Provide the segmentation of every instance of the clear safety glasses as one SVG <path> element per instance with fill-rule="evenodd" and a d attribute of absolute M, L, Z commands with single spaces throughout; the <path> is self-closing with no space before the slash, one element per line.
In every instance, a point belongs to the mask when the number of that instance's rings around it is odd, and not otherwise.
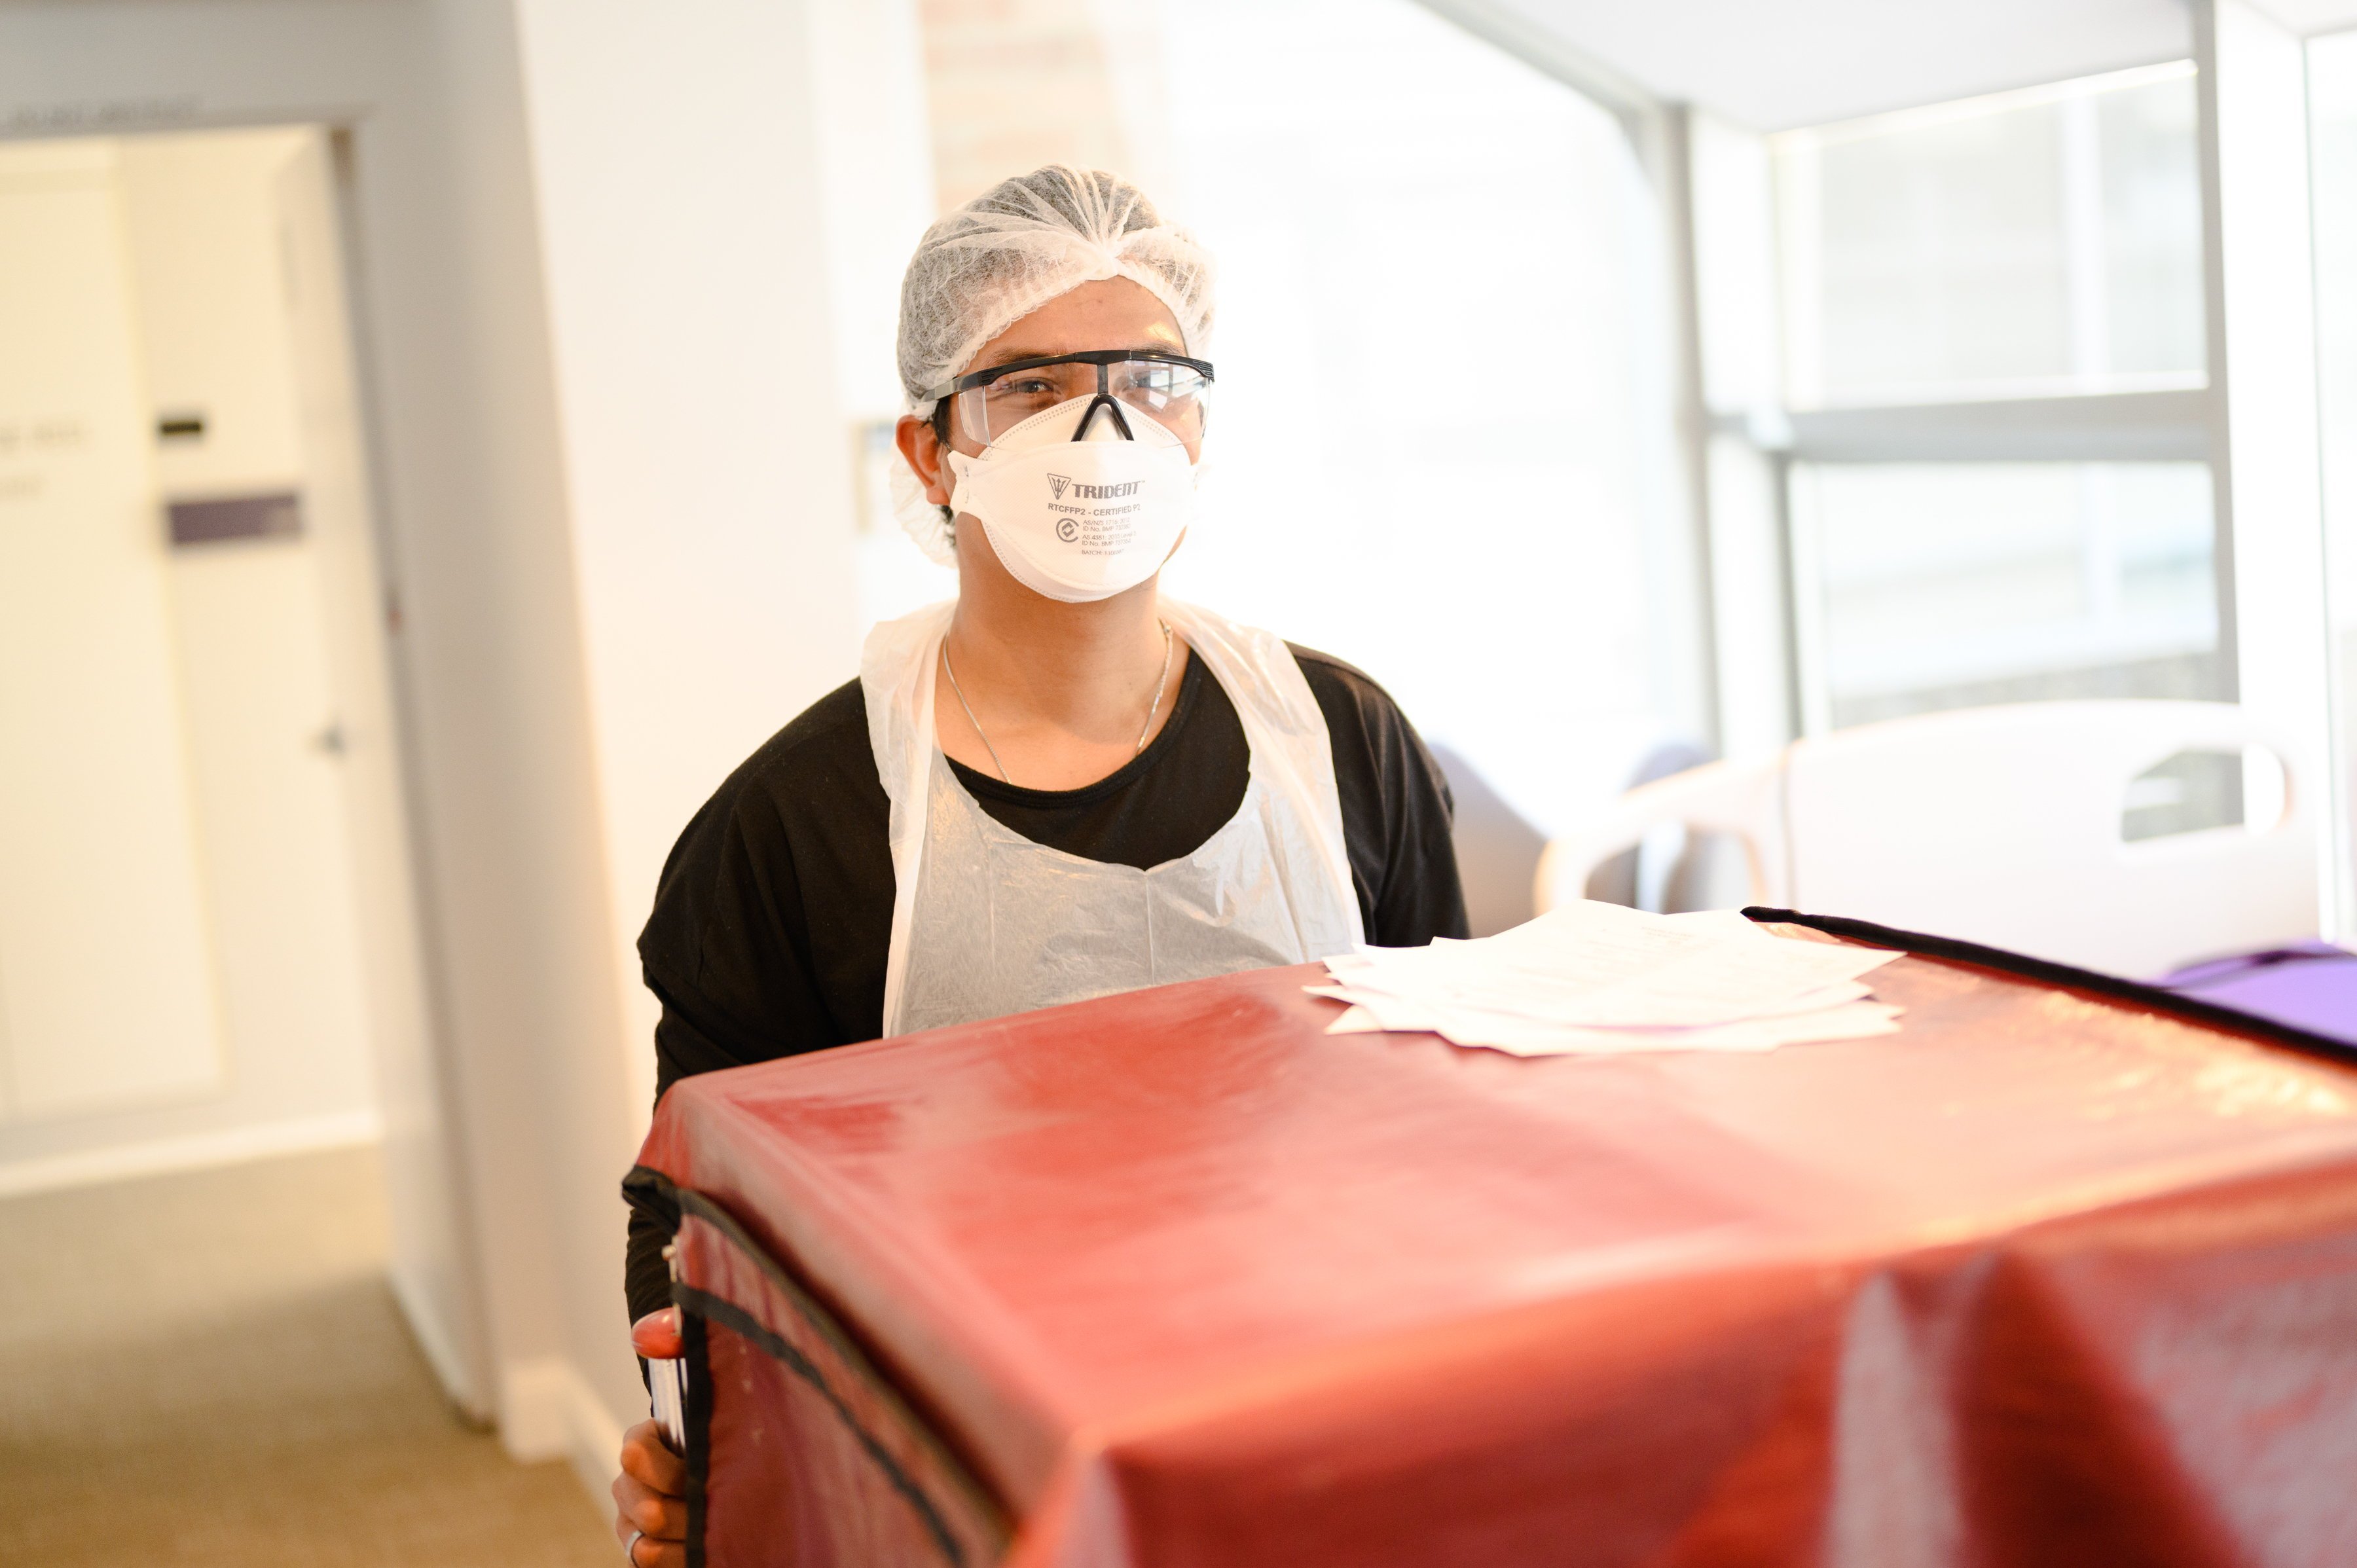
<path fill-rule="evenodd" d="M 1035 414 L 1071 400 L 1094 395 L 1150 416 L 1185 440 L 1192 441 L 1201 435 L 1214 371 L 1209 362 L 1150 350 L 1096 350 L 1019 360 L 966 374 L 931 391 L 930 397 L 954 401 L 959 428 L 966 436 L 986 445 Z"/>

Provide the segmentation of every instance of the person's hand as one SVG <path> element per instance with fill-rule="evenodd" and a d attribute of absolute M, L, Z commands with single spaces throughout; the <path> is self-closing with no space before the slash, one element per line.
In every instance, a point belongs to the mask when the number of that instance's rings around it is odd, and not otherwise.
<path fill-rule="evenodd" d="M 636 1568 L 684 1568 L 687 1515 L 683 1461 L 668 1447 L 657 1423 L 650 1418 L 627 1431 L 620 1455 L 621 1472 L 611 1485 L 617 1507 L 615 1531 Z"/>
<path fill-rule="evenodd" d="M 620 1472 L 611 1487 L 617 1508 L 615 1531 L 635 1568 L 684 1568 L 687 1522 L 684 1463 L 668 1445 L 658 1423 L 651 1418 L 627 1430 L 620 1455 Z M 632 1326 L 634 1348 L 651 1359 L 675 1358 L 681 1353 L 681 1328 L 678 1309 L 671 1308 L 646 1316 Z"/>

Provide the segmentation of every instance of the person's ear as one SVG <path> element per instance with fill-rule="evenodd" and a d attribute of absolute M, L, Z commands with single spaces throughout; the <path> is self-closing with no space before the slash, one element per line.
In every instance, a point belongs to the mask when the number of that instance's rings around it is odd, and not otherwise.
<path fill-rule="evenodd" d="M 949 476 L 945 472 L 945 447 L 931 420 L 913 415 L 903 415 L 898 422 L 895 434 L 897 446 L 923 488 L 925 499 L 938 505 L 950 505 Z"/>

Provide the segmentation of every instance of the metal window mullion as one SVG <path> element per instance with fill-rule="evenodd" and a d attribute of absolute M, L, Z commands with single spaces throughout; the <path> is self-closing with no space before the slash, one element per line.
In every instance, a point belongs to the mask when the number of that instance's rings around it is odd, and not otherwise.
<path fill-rule="evenodd" d="M 2202 415 L 2209 437 L 2213 521 L 2212 577 L 2216 611 L 2219 697 L 2225 701 L 2240 701 L 2240 668 L 2229 409 L 2217 78 L 2216 16 L 2210 0 L 2193 0 L 2197 100 L 2197 146 L 2201 219 L 2206 388 Z"/>
<path fill-rule="evenodd" d="M 1790 414 L 1788 454 L 1795 461 L 1820 463 L 1909 462 L 2139 462 L 2206 460 L 2216 446 L 2213 398 L 2205 390 L 2189 390 L 1809 411 Z"/>
<path fill-rule="evenodd" d="M 1780 557 L 1786 703 L 1791 732 L 1795 738 L 1820 734 L 1828 728 L 1822 655 L 1822 580 L 1803 576 L 1819 569 L 1813 533 L 1806 542 L 1800 538 L 1793 493 L 1795 479 L 1792 460 L 1784 453 L 1771 454 L 1777 542 Z"/>
<path fill-rule="evenodd" d="M 1688 536 L 1693 567 L 1688 590 L 1694 598 L 1694 653 L 1698 661 L 1694 699 L 1700 725 L 1713 752 L 1724 754 L 1725 737 L 1720 699 L 1717 589 L 1709 496 L 1709 444 L 1713 432 L 1705 385 L 1694 169 L 1693 112 L 1688 105 L 1670 105 L 1658 115 L 1656 188 L 1664 218 L 1665 246 L 1670 263 L 1674 435 L 1681 486 L 1682 516 Z"/>
<path fill-rule="evenodd" d="M 2281 737 L 2298 798 L 2300 771 L 2318 843 L 2319 929 L 2329 937 L 2346 937 L 2346 781 L 2331 768 L 2333 723 L 2319 404 L 2307 48 L 2299 34 L 2247 0 L 2198 0 L 2194 6 L 2201 91 L 2211 366 L 2219 441 L 2222 528 L 2222 647 L 2233 650 L 2236 700 Z"/>

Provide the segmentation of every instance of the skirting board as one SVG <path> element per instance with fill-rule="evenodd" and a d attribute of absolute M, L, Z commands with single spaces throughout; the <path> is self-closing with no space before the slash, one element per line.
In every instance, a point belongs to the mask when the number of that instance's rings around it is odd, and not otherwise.
<path fill-rule="evenodd" d="M 0 1198 L 115 1181 L 221 1166 L 271 1157 L 373 1144 L 382 1139 L 382 1119 L 374 1110 L 361 1110 L 0 1163 Z"/>
<path fill-rule="evenodd" d="M 502 1445 L 512 1458 L 524 1463 L 566 1458 L 600 1510 L 611 1515 L 610 1484 L 618 1470 L 618 1458 L 627 1422 L 616 1418 L 569 1361 L 560 1357 L 543 1357 L 508 1363 L 501 1373 L 499 1424 Z"/>

